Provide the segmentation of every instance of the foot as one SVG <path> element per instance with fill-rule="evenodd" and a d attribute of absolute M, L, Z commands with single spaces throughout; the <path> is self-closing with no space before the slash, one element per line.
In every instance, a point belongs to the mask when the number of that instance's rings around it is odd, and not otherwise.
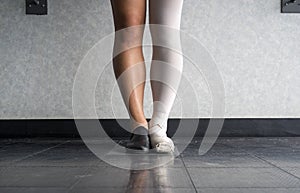
<path fill-rule="evenodd" d="M 150 147 L 149 142 L 148 133 L 148 129 L 142 126 L 138 126 L 140 127 L 135 128 L 132 134 L 131 133 L 130 141 L 126 144 L 126 148 L 134 150 L 141 150 L 143 152 L 148 152 Z"/>
<path fill-rule="evenodd" d="M 175 149 L 175 146 L 172 139 L 167 136 L 166 132 L 166 128 L 163 127 L 159 124 L 152 125 L 150 120 L 149 125 L 149 134 L 152 148 L 157 152 L 160 153 L 174 153 Z"/>

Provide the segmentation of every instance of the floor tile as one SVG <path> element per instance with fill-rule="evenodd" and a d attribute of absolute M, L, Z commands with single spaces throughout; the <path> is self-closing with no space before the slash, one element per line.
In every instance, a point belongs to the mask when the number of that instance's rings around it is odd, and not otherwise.
<path fill-rule="evenodd" d="M 160 167 L 152 169 L 146 170 L 131 170 L 121 169 L 114 167 L 99 167 L 95 168 L 91 168 L 91 171 L 75 185 L 76 188 L 83 187 L 127 187 L 134 188 L 157 187 L 163 187 L 168 188 L 172 187 L 191 188 L 192 185 L 186 172 L 184 168 L 174 168 Z"/>
<path fill-rule="evenodd" d="M 70 193 L 87 193 L 85 192 L 92 193 L 98 193 L 102 192 L 109 193 L 196 193 L 196 191 L 192 188 L 163 188 L 165 187 L 157 188 L 124 188 L 109 188 L 99 187 L 97 188 L 77 188 L 73 190 L 70 191 Z"/>
<path fill-rule="evenodd" d="M 4 186 L 14 187 L 12 186 L 19 187 L 25 187 L 23 186 L 30 187 L 68 187 L 70 186 L 83 176 L 84 176 L 88 168 L 86 167 L 6 167 L 5 170 L 2 170 L 0 176 L 0 187 L 6 187 Z"/>
<path fill-rule="evenodd" d="M 300 167 L 295 167 L 297 168 L 293 167 L 295 168 L 280 168 L 294 175 L 300 179 Z"/>
<path fill-rule="evenodd" d="M 288 153 L 284 151 L 280 152 L 278 152 L 272 153 L 274 152 L 270 152 L 263 154 L 256 154 L 256 156 L 268 162 L 277 166 L 278 167 L 300 167 L 300 152 L 294 153 Z"/>
<path fill-rule="evenodd" d="M 68 192 L 68 188 L 49 188 L 31 187 L 25 187 L 27 188 L 21 187 L 0 187 L 0 193 L 64 193 Z"/>
<path fill-rule="evenodd" d="M 247 138 L 227 139 L 227 145 L 231 146 L 249 153 L 262 154 L 271 153 L 269 152 L 275 153 L 288 152 L 286 153 L 300 152 L 300 147 L 296 145 L 299 143 L 293 138 L 270 138 L 264 137 L 262 138 Z"/>
<path fill-rule="evenodd" d="M 200 188 L 196 190 L 198 190 L 198 193 L 299 193 L 300 191 L 300 189 L 298 188 Z"/>
<path fill-rule="evenodd" d="M 244 154 L 234 154 L 226 153 L 222 154 L 220 153 L 218 154 L 211 154 L 200 156 L 186 156 L 182 158 L 184 162 L 186 167 L 273 167 L 273 166 L 257 158 L 250 155 Z"/>
<path fill-rule="evenodd" d="M 95 155 L 82 143 L 77 143 L 71 142 L 73 143 L 67 143 L 53 148 L 49 150 L 30 157 L 26 159 L 20 161 L 14 164 L 14 165 L 21 166 L 90 166 L 102 164 L 104 165 L 106 164 Z"/>
<path fill-rule="evenodd" d="M 300 180 L 282 171 L 277 168 L 188 168 L 188 170 L 194 183 L 196 187 L 215 187 L 219 188 L 232 187 L 272 187 L 276 188 L 285 187 L 295 187 L 300 188 Z"/>
<path fill-rule="evenodd" d="M 247 154 L 245 151 L 238 149 L 235 148 L 225 144 L 215 143 L 209 150 L 205 155 L 207 155 L 214 154 L 212 155 L 221 154 L 226 154 L 224 153 L 231 154 Z M 187 156 L 198 156 L 199 154 L 199 152 L 200 144 L 190 144 L 181 154 L 182 157 Z"/>
<path fill-rule="evenodd" d="M 24 159 L 35 154 L 42 152 L 61 144 L 62 142 L 56 142 L 38 143 L 22 142 L 18 142 L 6 146 L 0 149 L 0 166 L 12 164 L 13 162 Z"/>

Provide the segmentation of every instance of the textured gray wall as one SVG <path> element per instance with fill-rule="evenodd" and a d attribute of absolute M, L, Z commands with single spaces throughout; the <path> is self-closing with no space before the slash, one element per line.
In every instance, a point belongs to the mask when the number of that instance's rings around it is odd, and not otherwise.
<path fill-rule="evenodd" d="M 200 40 L 215 60 L 223 80 L 225 89 L 225 117 L 300 117 L 300 47 L 299 43 L 300 31 L 300 14 L 280 14 L 280 2 L 276 0 L 185 0 L 182 19 L 182 29 Z M 25 0 L 1 0 L 0 13 L 0 115 L 0 119 L 27 118 L 72 118 L 72 87 L 75 74 L 81 60 L 88 50 L 101 39 L 113 31 L 113 22 L 109 0 L 49 0 L 48 16 L 25 15 Z M 194 84 L 195 89 L 198 95 L 200 113 L 196 113 L 192 110 L 194 106 L 193 101 L 189 100 L 189 92 L 185 91 L 181 100 L 176 100 L 170 117 L 211 117 L 212 102 L 209 90 L 203 78 L 185 67 L 184 72 Z M 115 87 L 111 103 L 111 93 L 114 82 L 112 69 L 108 68 L 103 79 L 105 83 L 99 83 L 96 92 L 96 105 L 99 118 L 124 118 L 128 117 L 121 99 L 121 95 Z M 146 87 L 145 104 L 145 113 L 148 118 L 151 114 L 151 93 L 149 83 Z M 190 108 L 191 112 L 180 112 L 180 105 L 183 99 Z M 146 59 L 151 56 L 146 48 Z"/>

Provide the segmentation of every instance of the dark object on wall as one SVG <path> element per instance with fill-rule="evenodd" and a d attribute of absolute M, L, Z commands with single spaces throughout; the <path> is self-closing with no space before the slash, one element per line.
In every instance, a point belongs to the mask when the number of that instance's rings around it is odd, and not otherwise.
<path fill-rule="evenodd" d="M 26 0 L 26 14 L 45 15 L 47 15 L 47 0 Z"/>
<path fill-rule="evenodd" d="M 281 13 L 300 13 L 300 0 L 281 0 Z"/>

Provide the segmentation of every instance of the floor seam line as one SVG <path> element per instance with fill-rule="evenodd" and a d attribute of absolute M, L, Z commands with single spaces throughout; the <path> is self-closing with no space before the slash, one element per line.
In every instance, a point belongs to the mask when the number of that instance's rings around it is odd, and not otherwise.
<path fill-rule="evenodd" d="M 293 174 L 285 170 L 270 162 L 254 154 L 251 155 L 269 164 L 282 171 L 294 177 L 300 181 L 300 178 Z"/>
<path fill-rule="evenodd" d="M 34 156 L 49 150 L 57 147 L 67 143 L 71 141 L 69 140 L 64 142 L 63 142 L 56 145 L 42 150 L 29 155 L 23 157 L 19 159 L 15 160 L 5 166 L 10 166 L 10 165 L 21 161 Z"/>
<path fill-rule="evenodd" d="M 79 183 L 81 180 L 81 178 L 78 178 L 77 180 L 68 187 L 68 192 L 72 191 L 75 185 Z M 88 175 L 91 168 L 92 167 L 87 167 L 86 172 L 85 170 L 84 175 Z"/>
<path fill-rule="evenodd" d="M 189 178 L 190 182 L 191 182 L 196 193 L 198 193 L 198 191 L 191 177 L 190 173 L 189 173 L 185 163 L 183 159 L 182 158 L 181 153 L 180 155 L 181 159 L 185 170 Z"/>

